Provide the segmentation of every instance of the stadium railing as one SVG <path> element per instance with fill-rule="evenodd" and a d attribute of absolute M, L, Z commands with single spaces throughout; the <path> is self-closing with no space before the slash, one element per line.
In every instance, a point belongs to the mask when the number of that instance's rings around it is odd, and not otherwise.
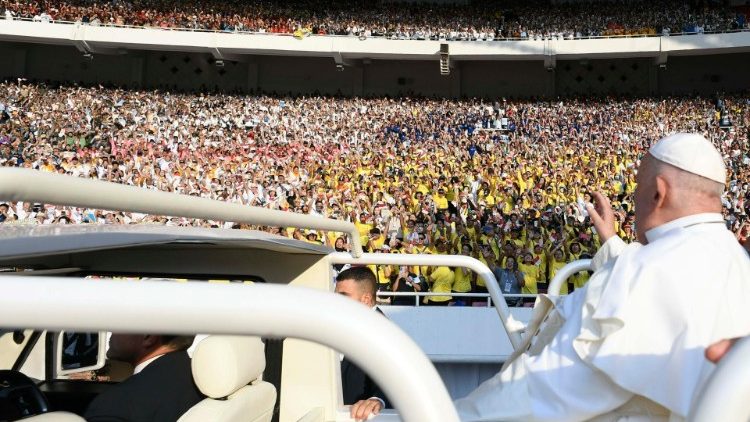
<path fill-rule="evenodd" d="M 450 296 L 454 298 L 480 298 L 487 302 L 482 307 L 492 307 L 492 296 L 488 293 L 467 293 L 445 292 L 385 292 L 381 291 L 376 293 L 378 298 L 411 297 L 415 300 L 414 306 L 422 306 L 420 298 L 439 296 Z M 536 298 L 537 294 L 502 294 L 503 298 L 509 299 L 516 298 Z"/>

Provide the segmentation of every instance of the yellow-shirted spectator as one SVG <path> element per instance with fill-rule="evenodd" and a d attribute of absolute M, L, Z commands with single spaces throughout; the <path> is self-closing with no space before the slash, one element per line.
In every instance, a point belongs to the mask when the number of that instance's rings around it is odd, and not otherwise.
<path fill-rule="evenodd" d="M 375 227 L 370 230 L 367 237 L 367 241 L 363 243 L 365 248 L 366 249 L 371 252 L 376 252 L 381 250 L 385 246 L 389 246 L 385 244 L 386 238 L 379 228 Z"/>
<path fill-rule="evenodd" d="M 431 285 L 430 291 L 436 293 L 451 293 L 455 277 L 454 272 L 447 266 L 439 266 L 432 270 L 428 279 Z M 452 298 L 452 296 L 447 295 L 445 296 L 428 296 L 428 304 L 433 305 L 447 305 Z"/>
<path fill-rule="evenodd" d="M 548 281 L 546 277 L 547 273 L 547 261 L 546 256 L 543 245 L 539 244 L 535 244 L 533 249 L 534 263 L 538 266 L 539 270 L 539 282 L 544 283 Z"/>
<path fill-rule="evenodd" d="M 409 241 L 409 245 L 406 250 L 407 253 L 418 254 L 430 254 L 432 253 L 429 246 L 425 245 L 426 239 L 426 234 L 422 232 L 416 232 L 411 235 Z M 413 266 L 408 270 L 418 276 L 425 276 L 428 272 L 428 266 Z"/>
<path fill-rule="evenodd" d="M 360 237 L 365 237 L 369 235 L 370 231 L 373 227 L 373 225 L 368 223 L 368 217 L 366 213 L 361 213 L 358 220 L 354 224 L 357 229 L 359 233 Z"/>
<path fill-rule="evenodd" d="M 428 279 L 431 285 L 430 291 L 434 293 L 451 293 L 455 278 L 454 270 L 447 266 L 440 266 L 433 268 L 432 267 L 429 273 Z M 447 305 L 452 300 L 452 296 L 448 295 L 444 296 L 429 296 L 427 303 L 430 305 Z M 436 246 L 438 253 L 445 253 L 447 249 L 447 243 L 443 241 L 439 241 Z"/>
<path fill-rule="evenodd" d="M 55 166 L 50 162 L 49 158 L 45 157 L 42 159 L 42 163 L 39 168 L 43 171 L 50 172 L 55 172 Z"/>
<path fill-rule="evenodd" d="M 533 254 L 529 253 L 525 253 L 522 260 L 519 264 L 519 270 L 523 273 L 525 282 L 521 292 L 524 294 L 538 294 L 538 283 L 540 280 L 540 265 L 535 262 Z M 528 302 L 525 299 L 524 302 Z"/>
<path fill-rule="evenodd" d="M 368 242 L 369 238 L 370 231 L 375 227 L 369 222 L 367 213 L 360 213 L 359 219 L 354 222 L 354 224 L 358 231 L 362 245 L 364 245 Z"/>
<path fill-rule="evenodd" d="M 445 189 L 441 187 L 438 189 L 438 193 L 432 198 L 438 211 L 443 211 L 449 209 L 449 202 L 445 195 Z"/>
<path fill-rule="evenodd" d="M 457 267 L 454 271 L 454 279 L 452 287 L 452 291 L 458 293 L 466 293 L 471 292 L 472 288 L 472 282 L 474 274 L 471 270 L 461 267 Z"/>
<path fill-rule="evenodd" d="M 586 271 L 581 271 L 571 276 L 569 280 L 573 283 L 574 288 L 577 289 L 582 288 L 589 279 L 590 278 L 590 274 Z"/>
<path fill-rule="evenodd" d="M 390 265 L 368 265 L 368 266 L 376 276 L 376 279 L 378 283 L 378 291 L 390 291 L 391 276 L 394 270 L 394 267 Z M 389 245 L 384 245 L 376 251 L 378 252 L 389 253 L 391 252 Z"/>
<path fill-rule="evenodd" d="M 319 245 L 323 244 L 317 232 L 312 230 L 309 230 L 306 235 L 305 239 L 307 242 Z"/>
<path fill-rule="evenodd" d="M 550 283 L 553 280 L 558 271 L 565 266 L 568 262 L 565 256 L 562 245 L 560 245 L 553 250 L 549 261 L 548 268 L 549 272 L 548 279 Z M 562 283 L 559 294 L 564 295 L 568 294 L 568 285 L 567 281 Z"/>
<path fill-rule="evenodd" d="M 479 237 L 478 241 L 479 245 L 486 245 L 490 247 L 494 254 L 496 259 L 500 256 L 500 248 L 498 245 L 494 227 L 490 225 L 488 225 L 482 228 L 482 233 Z"/>
<path fill-rule="evenodd" d="M 419 191 L 415 192 L 414 196 L 411 200 L 411 209 L 412 213 L 416 214 L 420 212 L 423 204 L 423 200 L 424 194 L 422 191 Z"/>

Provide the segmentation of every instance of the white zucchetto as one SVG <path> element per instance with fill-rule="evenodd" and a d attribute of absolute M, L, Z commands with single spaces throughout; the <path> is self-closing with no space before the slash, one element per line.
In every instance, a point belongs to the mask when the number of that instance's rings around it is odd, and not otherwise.
<path fill-rule="evenodd" d="M 699 134 L 687 133 L 679 133 L 660 139 L 648 152 L 658 160 L 694 174 L 704 177 L 722 184 L 726 184 L 726 170 L 723 158 L 716 148 L 705 138 Z"/>

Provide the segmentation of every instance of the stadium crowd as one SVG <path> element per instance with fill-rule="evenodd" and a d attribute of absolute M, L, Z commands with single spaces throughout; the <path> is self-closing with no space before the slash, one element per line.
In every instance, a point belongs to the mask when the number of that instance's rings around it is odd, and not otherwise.
<path fill-rule="evenodd" d="M 593 255 L 599 245 L 583 204 L 591 200 L 591 188 L 606 193 L 618 210 L 617 232 L 626 240 L 634 240 L 633 215 L 634 168 L 650 145 L 665 134 L 681 131 L 700 132 L 713 141 L 728 160 L 729 183 L 724 199 L 726 222 L 743 243 L 749 234 L 747 215 L 750 204 L 750 151 L 748 141 L 750 102 L 747 95 L 727 95 L 718 99 L 694 98 L 594 99 L 543 101 L 438 100 L 409 98 L 366 98 L 246 96 L 219 94 L 191 94 L 19 83 L 0 83 L 0 165 L 24 167 L 245 204 L 353 221 L 368 252 L 463 254 L 473 256 L 493 268 L 506 293 L 537 293 L 567 261 Z M 230 222 L 203 221 L 27 203 L 0 203 L 0 224 L 120 224 L 153 223 L 215 227 L 244 227 Z M 484 281 L 461 269 L 413 267 L 404 278 L 398 268 L 375 267 L 383 287 L 400 291 L 418 289 L 428 280 L 436 292 L 485 291 Z M 262 227 L 261 229 L 347 251 L 350 240 L 344 234 Z M 732 129 L 719 128 L 719 108 L 724 108 L 733 120 Z M 450 303 L 451 295 L 430 298 L 432 304 Z M 586 281 L 587 273 L 574 276 L 571 289 Z"/>
<path fill-rule="evenodd" d="M 56 20 L 97 25 L 126 25 L 162 28 L 183 28 L 196 30 L 237 31 L 293 34 L 301 38 L 311 34 L 327 34 L 361 36 L 380 36 L 396 39 L 471 40 L 532 39 L 552 38 L 563 39 L 594 36 L 631 35 L 667 35 L 675 33 L 698 33 L 748 28 L 747 10 L 725 7 L 718 2 L 698 1 L 691 3 L 677 0 L 633 1 L 563 2 L 555 5 L 543 0 L 521 2 L 497 1 L 470 3 L 466 5 L 394 4 L 387 2 L 328 0 L 324 2 L 301 0 L 286 2 L 223 0 L 196 1 L 150 0 L 117 0 L 103 1 L 81 0 L 0 0 L 0 8 L 6 19 L 24 18 L 47 22 Z"/>

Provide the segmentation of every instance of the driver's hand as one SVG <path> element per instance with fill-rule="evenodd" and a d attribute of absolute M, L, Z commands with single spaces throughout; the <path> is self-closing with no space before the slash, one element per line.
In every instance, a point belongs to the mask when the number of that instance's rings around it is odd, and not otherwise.
<path fill-rule="evenodd" d="M 602 244 L 606 243 L 610 238 L 616 235 L 615 230 L 615 216 L 614 211 L 608 198 L 600 192 L 593 192 L 592 195 L 596 205 L 586 204 L 586 208 L 593 224 L 600 237 Z"/>
<path fill-rule="evenodd" d="M 361 400 L 352 405 L 350 411 L 350 416 L 357 421 L 365 421 L 372 415 L 374 416 L 378 414 L 382 408 L 382 402 L 376 399 L 372 398 L 365 400 Z"/>

